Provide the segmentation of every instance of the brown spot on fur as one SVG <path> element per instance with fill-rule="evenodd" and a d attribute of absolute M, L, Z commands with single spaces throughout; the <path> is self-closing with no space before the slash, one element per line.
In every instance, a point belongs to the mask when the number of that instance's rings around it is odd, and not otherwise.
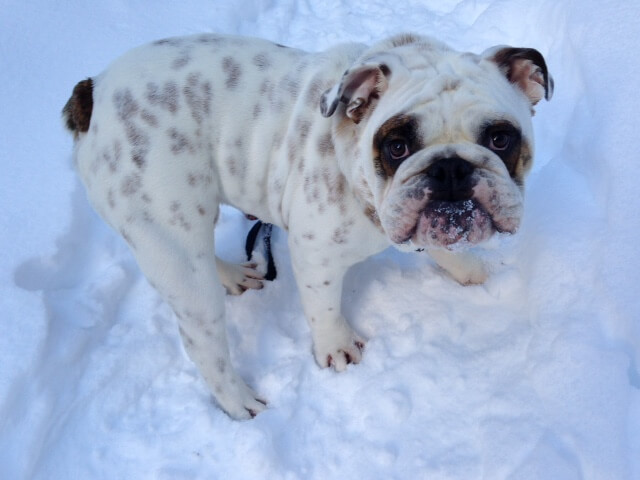
<path fill-rule="evenodd" d="M 139 105 L 129 89 L 120 89 L 114 93 L 113 100 L 116 111 L 119 119 L 123 122 L 127 139 L 132 148 L 131 151 L 131 159 L 136 166 L 141 169 L 145 166 L 149 145 L 150 144 L 148 136 L 134 122 L 134 118 L 140 111 Z"/>
<path fill-rule="evenodd" d="M 195 344 L 194 340 L 188 335 L 182 327 L 179 327 L 179 332 L 184 342 L 189 345 L 192 346 Z M 180 315 L 179 318 L 183 318 Z"/>
<path fill-rule="evenodd" d="M 241 67 L 239 63 L 235 61 L 232 57 L 228 56 L 223 59 L 223 70 L 227 75 L 225 82 L 226 87 L 229 89 L 233 89 L 238 86 L 241 73 Z"/>
<path fill-rule="evenodd" d="M 120 142 L 116 140 L 113 145 L 113 149 L 105 148 L 102 154 L 102 159 L 107 165 L 111 173 L 116 173 L 120 164 L 122 156 L 122 146 Z"/>
<path fill-rule="evenodd" d="M 256 55 L 255 55 L 252 60 L 253 64 L 258 67 L 259 70 L 263 71 L 268 69 L 272 64 L 272 62 L 267 53 L 261 53 Z"/>
<path fill-rule="evenodd" d="M 147 110 L 143 109 L 141 113 L 141 117 L 143 121 L 152 127 L 157 127 L 158 125 L 158 120 L 156 116 Z"/>
<path fill-rule="evenodd" d="M 166 82 L 161 90 L 159 85 L 150 81 L 147 85 L 147 89 L 146 96 L 151 105 L 155 105 L 167 110 L 171 113 L 176 113 L 178 109 L 178 85 L 174 82 Z"/>
<path fill-rule="evenodd" d="M 212 176 L 208 174 L 204 173 L 190 173 L 187 177 L 187 181 L 190 186 L 194 187 L 203 186 L 209 186 L 212 182 Z"/>
<path fill-rule="evenodd" d="M 306 97 L 307 102 L 310 106 L 315 107 L 319 107 L 322 93 L 330 87 L 326 82 L 319 78 L 315 78 L 311 83 L 308 89 Z"/>
<path fill-rule="evenodd" d="M 345 177 L 341 174 L 336 177 L 331 177 L 327 172 L 323 172 L 323 179 L 326 185 L 328 191 L 328 195 L 327 200 L 329 204 L 334 204 L 342 202 L 344 199 L 347 185 Z"/>
<path fill-rule="evenodd" d="M 121 185 L 121 193 L 125 196 L 130 196 L 135 194 L 141 187 L 141 178 L 139 174 L 135 173 L 127 176 L 123 178 Z"/>
<path fill-rule="evenodd" d="M 305 192 L 306 200 L 308 204 L 312 204 L 318 202 L 320 199 L 320 192 L 318 182 L 319 176 L 317 173 L 313 173 L 313 176 L 304 176 L 303 191 Z"/>
<path fill-rule="evenodd" d="M 382 228 L 380 219 L 376 210 L 372 205 L 368 205 L 365 209 L 364 213 L 367 217 L 376 227 L 381 228 Z"/>
<path fill-rule="evenodd" d="M 166 132 L 172 141 L 171 148 L 172 153 L 176 155 L 180 154 L 186 151 L 193 153 L 195 151 L 193 146 L 187 135 L 180 132 L 175 128 L 171 128 Z"/>
<path fill-rule="evenodd" d="M 261 95 L 269 94 L 269 98 L 270 102 L 272 100 L 271 96 L 273 92 L 274 87 L 272 82 L 270 80 L 266 79 L 261 83 L 260 90 L 259 90 Z"/>
<path fill-rule="evenodd" d="M 118 117 L 123 121 L 129 121 L 139 110 L 139 106 L 129 89 L 120 89 L 114 93 L 113 100 Z"/>
<path fill-rule="evenodd" d="M 297 142 L 293 141 L 294 140 L 289 140 L 287 147 L 288 147 L 288 157 L 290 164 L 294 163 L 297 157 Z"/>
<path fill-rule="evenodd" d="M 297 98 L 300 86 L 297 78 L 288 73 L 283 79 L 281 83 L 281 87 L 285 89 L 290 95 L 290 97 L 294 99 Z"/>
<path fill-rule="evenodd" d="M 109 189 L 107 196 L 107 201 L 110 208 L 115 209 L 116 205 L 115 199 L 115 195 L 113 189 Z"/>
<path fill-rule="evenodd" d="M 197 43 L 205 44 L 209 44 L 216 45 L 225 43 L 226 39 L 223 38 L 215 35 L 207 34 L 201 34 L 196 40 Z"/>
<path fill-rule="evenodd" d="M 148 140 L 144 134 L 135 124 L 131 122 L 126 122 L 126 132 L 127 138 L 129 142 L 132 146 L 139 146 L 148 143 Z"/>
<path fill-rule="evenodd" d="M 332 238 L 333 241 L 338 244 L 342 244 L 346 243 L 348 235 L 350 231 L 352 226 L 355 224 L 355 220 L 347 220 L 342 223 L 341 226 L 335 229 Z"/>
<path fill-rule="evenodd" d="M 218 358 L 216 361 L 216 366 L 218 370 L 219 373 L 224 373 L 226 369 L 226 361 L 222 358 Z M 209 330 L 209 334 L 207 336 L 211 337 L 212 335 L 213 337 L 213 333 Z"/>
<path fill-rule="evenodd" d="M 311 127 L 311 122 L 308 120 L 302 118 L 298 118 L 296 122 L 296 127 L 298 131 L 298 133 L 301 139 L 302 140 L 306 139 L 309 134 Z"/>
<path fill-rule="evenodd" d="M 188 75 L 187 82 L 183 90 L 186 100 L 191 112 L 192 116 L 197 123 L 201 123 L 205 117 L 209 115 L 212 96 L 213 96 L 210 82 L 206 81 L 201 81 L 201 75 L 196 73 Z"/>
<path fill-rule="evenodd" d="M 135 250 L 136 248 L 136 246 L 128 232 L 124 229 L 120 229 L 120 233 L 121 235 L 124 239 L 130 246 L 132 248 Z"/>
<path fill-rule="evenodd" d="M 282 132 L 277 131 L 274 135 L 273 138 L 273 147 L 274 149 L 278 149 L 281 147 L 284 140 L 284 136 L 283 136 Z"/>
<path fill-rule="evenodd" d="M 231 176 L 235 176 L 238 174 L 238 170 L 236 164 L 237 163 L 235 157 L 234 157 L 230 155 L 230 156 L 227 157 L 226 162 L 229 172 Z"/>
<path fill-rule="evenodd" d="M 181 204 L 177 201 L 173 201 L 170 205 L 170 211 L 173 213 L 169 221 L 170 224 L 180 226 L 183 230 L 187 231 L 191 231 L 191 224 L 187 221 L 185 216 L 181 209 Z"/>
<path fill-rule="evenodd" d="M 520 147 L 520 153 L 513 176 L 514 180 L 518 186 L 523 187 L 524 183 L 524 176 L 528 173 L 532 166 L 533 160 L 530 146 L 526 140 L 523 140 Z"/>
<path fill-rule="evenodd" d="M 78 83 L 74 88 L 70 98 L 63 109 L 63 114 L 66 119 L 66 125 L 69 130 L 73 132 L 76 139 L 78 134 L 89 130 L 90 122 L 93 106 L 93 82 L 91 77 Z"/>
<path fill-rule="evenodd" d="M 325 156 L 328 155 L 335 155 L 335 145 L 334 145 L 331 133 L 326 133 L 318 138 L 317 148 L 321 155 Z"/>
<path fill-rule="evenodd" d="M 456 92 L 454 91 L 458 90 L 461 85 L 461 80 L 456 78 L 452 78 L 448 79 L 444 82 L 443 87 L 441 93 L 452 92 Z"/>
<path fill-rule="evenodd" d="M 171 46 L 176 47 L 181 45 L 182 43 L 182 39 L 178 38 L 166 38 L 168 39 L 163 39 L 153 42 L 153 45 L 158 46 Z"/>
<path fill-rule="evenodd" d="M 172 69 L 177 70 L 184 68 L 190 61 L 191 60 L 191 56 L 188 48 L 187 48 L 182 51 L 181 52 L 179 57 L 178 57 L 172 62 L 171 67 Z"/>
<path fill-rule="evenodd" d="M 132 146 L 131 157 L 134 164 L 140 169 L 144 168 L 146 161 L 146 156 L 148 152 L 149 143 L 149 138 L 133 123 L 126 120 L 125 125 L 127 137 Z"/>

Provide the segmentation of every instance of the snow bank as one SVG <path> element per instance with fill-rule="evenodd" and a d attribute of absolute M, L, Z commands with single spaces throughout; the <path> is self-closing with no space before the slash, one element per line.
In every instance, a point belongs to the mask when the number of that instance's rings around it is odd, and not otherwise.
<path fill-rule="evenodd" d="M 0 276 L 0 478 L 299 479 L 354 478 L 379 479 L 640 479 L 640 301 L 637 295 L 640 221 L 635 185 L 638 97 L 635 90 L 640 62 L 633 53 L 638 44 L 640 7 L 632 2 L 621 6 L 603 2 L 447 1 L 365 2 L 245 1 L 213 6 L 202 0 L 172 4 L 105 0 L 99 3 L 6 2 L 0 20 L 2 147 L 5 174 L 0 179 L 1 228 Z M 242 376 L 270 401 L 270 409 L 250 422 L 233 422 L 214 406 L 196 370 L 182 351 L 172 314 L 141 275 L 125 244 L 92 213 L 70 165 L 71 140 L 60 127 L 59 112 L 76 81 L 98 72 L 117 55 L 138 44 L 169 35 L 213 31 L 254 35 L 316 51 L 339 41 L 370 41 L 405 29 L 434 35 L 458 48 L 480 51 L 493 44 L 531 45 L 544 53 L 557 84 L 553 101 L 540 106 L 534 120 L 537 139 L 536 165 L 528 181 L 526 218 L 518 238 L 498 240 L 488 254 L 496 270 L 485 286 L 461 287 L 437 269 L 427 257 L 387 251 L 353 268 L 346 280 L 343 309 L 355 328 L 369 339 L 363 363 L 342 374 L 317 369 L 288 260 L 285 235 L 279 231 L 273 241 L 280 277 L 265 289 L 226 299 L 232 352 Z M 238 261 L 248 224 L 239 213 L 226 208 L 216 237 L 225 258 Z"/>

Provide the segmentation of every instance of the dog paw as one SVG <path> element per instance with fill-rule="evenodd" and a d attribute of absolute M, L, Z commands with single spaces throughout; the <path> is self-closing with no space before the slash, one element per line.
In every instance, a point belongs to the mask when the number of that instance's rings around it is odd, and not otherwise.
<path fill-rule="evenodd" d="M 483 261 L 471 252 L 451 252 L 444 249 L 434 249 L 429 251 L 430 254 L 442 269 L 448 272 L 451 277 L 459 283 L 466 286 L 482 284 L 487 280 L 489 273 L 486 266 Z"/>
<path fill-rule="evenodd" d="M 482 264 L 476 267 L 478 268 L 470 269 L 464 271 L 450 272 L 450 275 L 459 283 L 464 286 L 477 285 L 483 284 L 488 278 L 488 273 Z"/>
<path fill-rule="evenodd" d="M 346 370 L 348 364 L 357 364 L 361 361 L 364 344 L 362 341 L 354 341 L 352 345 L 343 347 L 338 349 L 332 353 L 327 354 L 326 359 L 326 363 L 328 367 L 333 367 L 337 373 Z"/>
<path fill-rule="evenodd" d="M 255 417 L 267 408 L 267 402 L 259 396 L 238 377 L 234 379 L 227 389 L 223 391 L 216 389 L 216 399 L 222 409 L 232 418 L 238 420 L 248 420 Z"/>
<path fill-rule="evenodd" d="M 322 339 L 317 339 L 315 343 L 314 352 L 315 359 L 319 366 L 323 368 L 332 367 L 338 372 L 346 370 L 348 364 L 358 364 L 362 358 L 362 354 L 365 344 L 364 340 L 357 336 L 354 332 L 350 331 L 345 335 L 338 336 Z"/>
<path fill-rule="evenodd" d="M 216 257 L 216 266 L 222 283 L 229 294 L 235 295 L 239 295 L 249 289 L 262 289 L 263 285 L 264 275 L 256 270 L 258 264 L 254 263 L 246 263 L 238 265 L 224 261 Z"/>

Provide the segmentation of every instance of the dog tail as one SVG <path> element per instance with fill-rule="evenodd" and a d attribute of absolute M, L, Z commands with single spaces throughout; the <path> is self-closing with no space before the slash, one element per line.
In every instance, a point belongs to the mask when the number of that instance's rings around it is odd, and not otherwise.
<path fill-rule="evenodd" d="M 66 127 L 73 133 L 74 138 L 78 138 L 79 134 L 88 131 L 90 123 L 93 106 L 93 80 L 90 78 L 79 82 L 74 88 L 70 98 L 64 107 L 62 113 Z"/>

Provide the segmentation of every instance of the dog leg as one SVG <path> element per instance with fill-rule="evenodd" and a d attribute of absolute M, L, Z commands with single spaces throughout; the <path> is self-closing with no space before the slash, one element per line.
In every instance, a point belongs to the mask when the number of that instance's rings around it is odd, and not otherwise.
<path fill-rule="evenodd" d="M 484 264 L 479 258 L 472 253 L 467 251 L 450 251 L 443 248 L 428 249 L 429 255 L 435 260 L 438 265 L 446 271 L 457 281 L 463 285 L 471 285 L 484 283 L 488 277 L 488 273 Z"/>
<path fill-rule="evenodd" d="M 224 261 L 217 257 L 215 260 L 217 270 L 221 281 L 228 293 L 234 295 L 239 295 L 250 289 L 262 289 L 263 285 L 264 275 L 256 270 L 257 264 L 250 262 L 244 263 L 239 265 Z"/>
<path fill-rule="evenodd" d="M 332 367 L 337 371 L 344 371 L 349 363 L 359 364 L 362 356 L 365 341 L 354 332 L 340 312 L 342 292 L 343 278 L 347 268 L 330 268 L 308 264 L 292 251 L 293 267 L 304 311 L 311 330 L 313 341 L 313 350 L 316 361 L 321 368 Z"/>
<path fill-rule="evenodd" d="M 240 378 L 231 364 L 224 314 L 224 293 L 216 266 L 212 234 L 196 235 L 191 232 L 189 248 L 184 247 L 185 239 L 171 236 L 166 230 L 155 230 L 147 228 L 131 229 L 128 236 L 132 244 L 145 245 L 144 250 L 134 248 L 139 265 L 149 280 L 171 305 L 178 319 L 180 332 L 186 352 L 196 365 L 221 408 L 235 419 L 249 419 L 266 408 L 266 403 Z M 195 246 L 196 238 L 208 238 Z"/>

